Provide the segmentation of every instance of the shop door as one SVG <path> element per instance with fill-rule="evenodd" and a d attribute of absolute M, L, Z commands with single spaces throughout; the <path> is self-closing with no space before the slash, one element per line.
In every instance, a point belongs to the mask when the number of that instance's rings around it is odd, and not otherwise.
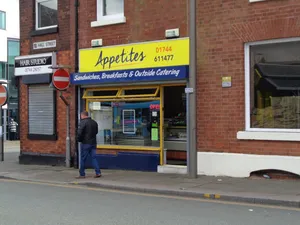
<path fill-rule="evenodd" d="M 186 165 L 187 155 L 187 148 L 186 150 L 187 142 L 186 105 L 186 101 L 185 86 L 168 86 L 164 87 L 164 134 L 165 164 L 178 165 Z"/>

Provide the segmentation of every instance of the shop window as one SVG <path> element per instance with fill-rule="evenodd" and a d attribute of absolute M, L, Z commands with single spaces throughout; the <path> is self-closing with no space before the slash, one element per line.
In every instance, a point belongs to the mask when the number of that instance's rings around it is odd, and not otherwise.
<path fill-rule="evenodd" d="M 88 106 L 88 110 L 90 113 L 92 118 L 97 121 L 99 128 L 99 132 L 97 136 L 97 141 L 98 145 L 130 146 L 147 147 L 160 147 L 160 100 L 150 100 L 148 101 L 129 101 L 123 102 L 119 101 L 111 102 L 107 102 L 89 101 Z"/>
<path fill-rule="evenodd" d="M 28 93 L 29 104 L 28 109 L 28 128 L 29 132 L 28 135 L 29 139 L 51 139 L 49 140 L 55 139 L 56 130 L 55 123 L 55 112 L 56 114 L 55 105 L 55 91 L 47 85 L 43 86 L 37 86 L 33 85 L 28 87 Z"/>
<path fill-rule="evenodd" d="M 58 23 L 58 1 L 56 0 L 36 0 L 36 29 L 43 29 L 57 27 Z"/>
<path fill-rule="evenodd" d="M 96 0 L 97 2 L 97 21 L 91 23 L 91 27 L 102 26 L 112 24 L 124 23 L 126 22 L 126 18 L 124 16 L 124 0 Z"/>
<path fill-rule="evenodd" d="M 109 89 L 87 89 L 84 93 L 83 98 L 86 99 L 103 99 L 124 98 L 138 98 L 159 97 L 159 86 L 154 86 L 156 87 L 142 87 L 144 88 L 138 87 L 123 88 Z"/>
<path fill-rule="evenodd" d="M 249 50 L 250 61 L 248 70 L 249 76 L 249 99 L 246 101 L 248 105 L 248 114 L 246 123 L 249 129 L 300 129 L 300 40 L 291 39 L 293 40 L 285 40 L 276 43 L 275 41 L 255 44 L 246 45 L 246 55 Z"/>
<path fill-rule="evenodd" d="M 125 88 L 121 89 L 120 93 L 120 97 L 158 97 L 159 89 L 159 87 L 152 87 L 142 88 L 142 90 L 139 86 L 138 88 Z"/>
<path fill-rule="evenodd" d="M 6 28 L 6 13 L 2 11 L 0 11 L 0 29 L 5 30 Z"/>
<path fill-rule="evenodd" d="M 98 147 L 101 148 L 148 150 L 156 151 L 161 149 L 164 140 L 164 148 L 173 151 L 186 151 L 186 102 L 185 85 L 179 85 L 177 86 L 169 86 L 165 87 L 157 86 L 140 86 L 116 88 L 110 88 L 86 89 L 83 96 L 86 104 L 86 110 L 90 112 L 91 117 L 97 121 L 99 126 L 99 132 L 97 136 Z M 162 106 L 165 109 L 163 114 L 161 110 Z M 164 106 L 161 105 L 161 101 L 164 102 Z"/>
<path fill-rule="evenodd" d="M 118 93 L 119 93 L 119 89 L 108 90 L 104 89 L 105 90 L 98 89 L 92 90 L 94 89 L 89 89 L 85 91 L 83 98 L 108 98 L 117 97 Z"/>

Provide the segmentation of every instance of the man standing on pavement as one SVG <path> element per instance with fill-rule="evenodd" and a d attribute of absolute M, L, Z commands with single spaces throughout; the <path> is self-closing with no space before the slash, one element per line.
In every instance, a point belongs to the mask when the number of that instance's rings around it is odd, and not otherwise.
<path fill-rule="evenodd" d="M 9 124 L 10 132 L 10 140 L 17 140 L 17 129 L 18 123 L 15 121 L 14 120 L 12 117 L 11 120 Z"/>
<path fill-rule="evenodd" d="M 85 111 L 80 114 L 81 118 L 81 119 L 77 134 L 77 140 L 82 143 L 81 144 L 81 150 L 80 167 L 80 171 L 79 169 L 80 176 L 77 178 L 85 178 L 85 164 L 88 156 L 90 155 L 92 158 L 92 163 L 95 170 L 96 176 L 95 174 L 94 178 L 98 178 L 101 177 L 101 173 L 96 157 L 96 144 L 97 146 L 96 136 L 98 133 L 98 126 L 97 122 L 90 118 L 88 114 L 89 113 Z"/>

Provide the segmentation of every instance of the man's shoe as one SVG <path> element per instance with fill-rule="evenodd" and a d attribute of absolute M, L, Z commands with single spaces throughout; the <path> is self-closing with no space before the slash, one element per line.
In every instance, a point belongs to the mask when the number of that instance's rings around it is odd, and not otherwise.
<path fill-rule="evenodd" d="M 103 175 L 100 174 L 97 174 L 93 177 L 95 178 L 99 178 Z"/>
<path fill-rule="evenodd" d="M 84 176 L 80 176 L 76 177 L 76 179 L 84 179 L 86 177 Z"/>

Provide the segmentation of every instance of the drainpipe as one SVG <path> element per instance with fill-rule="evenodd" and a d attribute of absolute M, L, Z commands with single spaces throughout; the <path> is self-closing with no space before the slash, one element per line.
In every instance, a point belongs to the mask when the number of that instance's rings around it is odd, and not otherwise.
<path fill-rule="evenodd" d="M 75 5 L 74 3 L 75 11 L 75 52 L 75 71 L 73 72 L 77 73 L 79 70 L 79 33 L 78 29 L 79 25 L 78 13 L 79 7 L 79 0 L 75 0 Z M 78 96 L 78 89 L 79 88 L 75 87 L 75 130 L 77 130 L 78 124 L 77 114 L 78 114 L 77 110 L 78 106 L 78 100 L 77 102 Z M 77 139 L 75 138 L 75 147 L 74 166 L 76 168 L 78 168 L 79 162 L 79 152 Z"/>
<path fill-rule="evenodd" d="M 190 55 L 189 74 L 188 87 L 193 90 L 187 95 L 188 107 L 188 116 L 187 120 L 188 124 L 188 143 L 187 147 L 188 153 L 188 174 L 190 178 L 197 178 L 197 161 L 196 128 L 197 123 L 196 110 L 197 110 L 196 103 L 196 92 L 197 86 L 196 82 L 197 70 L 197 51 L 196 18 L 196 0 L 189 0 L 189 49 Z"/>

